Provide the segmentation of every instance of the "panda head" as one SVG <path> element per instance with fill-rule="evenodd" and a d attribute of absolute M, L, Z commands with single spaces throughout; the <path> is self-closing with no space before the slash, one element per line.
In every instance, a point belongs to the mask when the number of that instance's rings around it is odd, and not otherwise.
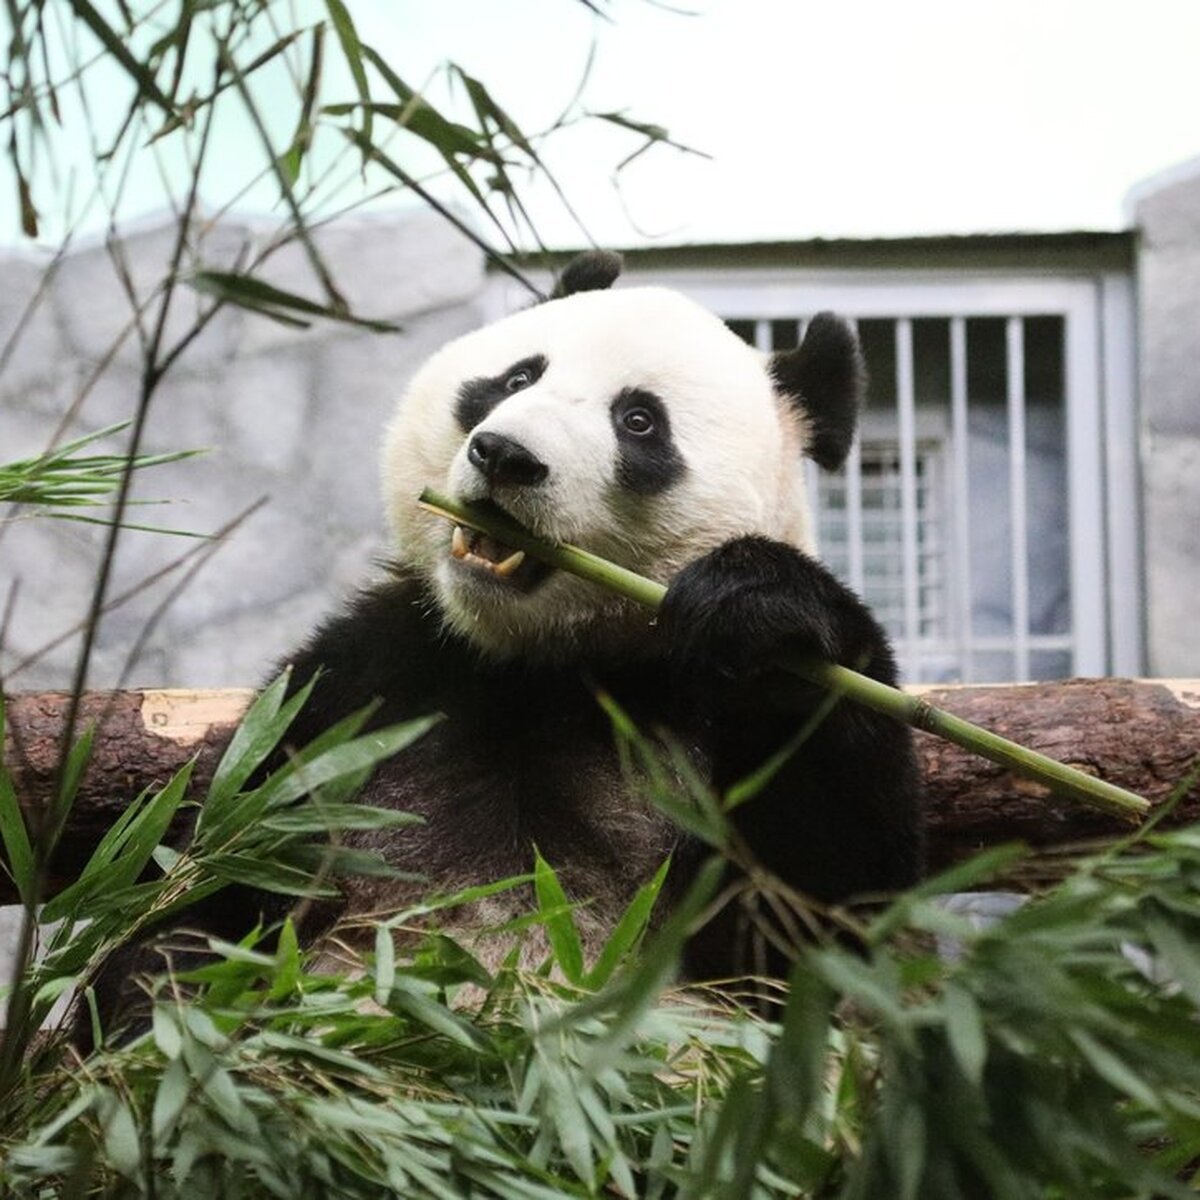
<path fill-rule="evenodd" d="M 438 352 L 414 377 L 387 432 L 383 466 L 384 490 L 399 566 L 425 579 L 447 625 L 490 656 L 561 660 L 607 650 L 632 650 L 647 637 L 648 617 L 631 603 L 476 535 L 462 533 L 417 507 L 415 499 L 425 485 L 465 501 L 491 502 L 549 541 L 572 543 L 664 583 L 685 564 L 737 535 L 761 534 L 807 550 L 811 540 L 802 457 L 832 469 L 843 461 L 852 441 L 865 380 L 857 339 L 848 324 L 826 313 L 812 319 L 800 348 L 767 356 L 746 344 L 713 315 L 680 294 L 656 286 L 608 290 L 621 267 L 617 255 L 583 254 L 567 267 L 552 299 L 457 339 Z"/>

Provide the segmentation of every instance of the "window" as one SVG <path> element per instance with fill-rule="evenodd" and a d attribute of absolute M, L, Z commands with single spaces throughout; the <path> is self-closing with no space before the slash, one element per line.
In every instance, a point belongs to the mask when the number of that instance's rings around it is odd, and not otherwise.
<path fill-rule="evenodd" d="M 887 314 L 888 288 L 831 287 L 819 305 L 855 314 L 871 378 L 870 395 L 858 441 L 845 468 L 832 474 L 809 466 L 819 553 L 830 569 L 863 596 L 892 638 L 907 682 L 1008 681 L 1138 669 L 1136 554 L 1123 511 L 1135 512 L 1133 476 L 1112 471 L 1125 485 L 1124 501 L 1105 489 L 1101 417 L 1113 431 L 1123 415 L 1129 436 L 1132 389 L 1114 397 L 1115 413 L 1103 413 L 1096 296 L 1090 285 L 1028 287 L 989 289 L 981 304 L 974 288 L 896 287 L 894 298 L 902 315 Z M 791 349 L 803 335 L 805 313 L 782 317 L 783 288 L 764 287 L 771 301 L 754 311 L 754 288 L 747 285 L 723 309 L 732 330 L 764 351 Z M 1105 335 L 1118 347 L 1130 331 L 1115 320 Z M 1109 524 L 1125 538 L 1109 540 Z M 1118 558 L 1126 563 L 1127 578 L 1116 569 Z"/>
<path fill-rule="evenodd" d="M 905 592 L 900 448 L 896 442 L 878 441 L 863 445 L 860 452 L 858 521 L 861 529 L 861 594 L 894 640 L 905 637 Z M 918 442 L 914 459 L 916 480 L 917 628 L 919 639 L 933 647 L 942 647 L 950 637 L 949 613 L 944 445 L 935 441 Z M 817 537 L 822 560 L 843 582 L 852 583 L 851 554 L 856 531 L 851 529 L 852 502 L 846 472 L 817 472 Z"/>

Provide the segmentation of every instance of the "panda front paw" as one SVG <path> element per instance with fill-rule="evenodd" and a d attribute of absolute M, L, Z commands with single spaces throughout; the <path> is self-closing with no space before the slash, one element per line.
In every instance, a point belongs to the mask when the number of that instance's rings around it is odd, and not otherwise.
<path fill-rule="evenodd" d="M 670 583 L 657 620 L 670 662 L 678 675 L 694 680 L 708 678 L 718 681 L 744 678 L 770 669 L 787 652 L 836 661 L 842 648 L 838 627 L 845 599 L 858 603 L 819 563 L 791 546 L 762 537 L 749 536 L 729 541 L 685 567 Z"/>

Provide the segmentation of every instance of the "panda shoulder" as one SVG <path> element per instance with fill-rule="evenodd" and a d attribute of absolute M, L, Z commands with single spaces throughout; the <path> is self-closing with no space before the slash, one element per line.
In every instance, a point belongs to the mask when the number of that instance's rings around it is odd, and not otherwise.
<path fill-rule="evenodd" d="M 319 680 L 312 704 L 334 709 L 324 715 L 333 721 L 380 698 L 395 701 L 403 693 L 421 691 L 423 682 L 435 674 L 434 657 L 446 658 L 441 621 L 424 585 L 408 574 L 398 574 L 358 592 L 340 611 L 324 621 L 309 638 L 279 669 L 291 668 L 291 690 L 296 690 L 315 675 Z"/>

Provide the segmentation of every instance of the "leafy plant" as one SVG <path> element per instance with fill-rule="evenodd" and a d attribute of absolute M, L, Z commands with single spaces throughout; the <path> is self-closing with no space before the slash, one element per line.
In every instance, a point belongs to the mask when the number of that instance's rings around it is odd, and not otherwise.
<path fill-rule="evenodd" d="M 78 453 L 96 442 L 126 429 L 129 424 L 126 420 L 61 444 L 41 455 L 0 464 L 0 503 L 30 506 L 54 517 L 107 525 L 107 519 L 76 511 L 81 508 L 94 508 L 109 503 L 118 491 L 127 472 L 193 457 L 199 451 L 180 451 L 156 455 L 137 454 L 132 459 L 124 455 Z M 126 528 L 149 529 L 147 526 L 124 522 Z"/>
<path fill-rule="evenodd" d="M 309 694 L 311 683 L 285 701 L 286 674 L 262 693 L 248 712 L 214 774 L 188 847 L 176 851 L 164 840 L 184 804 L 192 767 L 188 764 L 160 789 L 137 796 L 96 847 L 74 882 L 39 907 L 45 872 L 90 752 L 90 730 L 73 749 L 53 806 L 29 829 L 8 770 L 0 771 L 0 833 L 6 857 L 3 865 L 27 912 L 0 1048 L 0 1105 L 18 1084 L 21 1062 L 56 999 L 68 989 L 87 991 L 94 972 L 114 949 L 232 881 L 293 895 L 334 895 L 328 876 L 353 871 L 391 872 L 379 857 L 332 846 L 312 862 L 310 841 L 314 831 L 334 834 L 345 828 L 385 828 L 412 822 L 407 814 L 346 804 L 346 798 L 373 765 L 419 737 L 432 722 L 430 718 L 360 735 L 367 712 L 347 720 L 251 786 L 247 782 L 265 763 Z M 3 731 L 3 704 L 0 700 L 0 735 Z M 146 876 L 152 858 L 158 870 Z"/>

